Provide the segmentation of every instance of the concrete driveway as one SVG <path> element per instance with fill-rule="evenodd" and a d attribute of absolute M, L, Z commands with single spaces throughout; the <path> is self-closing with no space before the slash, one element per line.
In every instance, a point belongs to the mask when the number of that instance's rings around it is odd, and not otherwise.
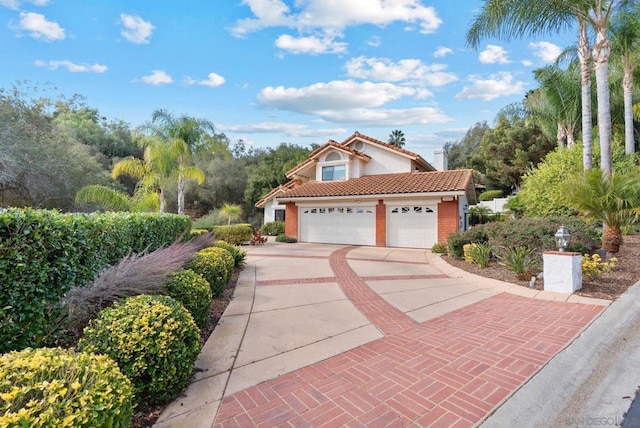
<path fill-rule="evenodd" d="M 240 276 L 233 299 L 199 357 L 196 375 L 183 397 L 176 400 L 162 414 L 156 427 L 292 426 L 472 426 L 479 423 L 591 323 L 610 302 L 556 293 L 535 291 L 516 285 L 475 276 L 454 268 L 426 250 L 308 244 L 278 244 L 271 241 L 264 245 L 247 248 L 247 265 Z"/>

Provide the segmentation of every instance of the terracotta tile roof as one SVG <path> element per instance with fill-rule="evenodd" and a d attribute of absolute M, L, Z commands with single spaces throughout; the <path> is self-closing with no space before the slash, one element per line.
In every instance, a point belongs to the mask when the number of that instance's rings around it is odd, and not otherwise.
<path fill-rule="evenodd" d="M 378 195 L 447 192 L 466 191 L 470 204 L 475 202 L 475 194 L 473 184 L 473 170 L 460 170 L 417 172 L 371 175 L 344 181 L 332 181 L 326 182 L 310 181 L 288 191 L 278 198 L 286 199 L 295 198 Z"/>
<path fill-rule="evenodd" d="M 357 138 L 374 143 L 395 151 L 406 155 L 413 159 L 423 163 L 427 166 L 428 169 L 435 170 L 435 168 L 431 165 L 418 154 L 377 139 L 367 136 L 356 131 L 341 143 L 342 145 L 346 145 L 347 143 L 355 138 Z"/>
<path fill-rule="evenodd" d="M 286 172 L 286 176 L 289 177 L 295 173 L 299 171 L 309 164 L 313 163 L 318 161 L 318 156 L 324 151 L 329 148 L 334 148 L 342 151 L 347 152 L 353 155 L 361 158 L 367 160 L 371 159 L 371 157 L 359 151 L 353 149 L 343 144 L 337 142 L 333 140 L 329 140 L 329 141 L 311 152 L 306 160 L 300 163 L 290 170 Z"/>
<path fill-rule="evenodd" d="M 258 202 L 256 202 L 255 206 L 260 208 L 264 208 L 264 204 L 275 195 L 280 192 L 284 193 L 285 192 L 293 187 L 295 183 L 293 180 L 288 182 L 273 189 L 262 197 Z"/>

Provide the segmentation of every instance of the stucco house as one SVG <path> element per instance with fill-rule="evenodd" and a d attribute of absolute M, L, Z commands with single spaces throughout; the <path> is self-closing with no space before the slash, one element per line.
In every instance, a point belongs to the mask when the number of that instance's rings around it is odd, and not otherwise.
<path fill-rule="evenodd" d="M 476 203 L 472 170 L 438 171 L 419 155 L 356 132 L 342 142 L 330 141 L 313 151 L 306 160 L 287 172 L 289 182 L 274 189 L 257 202 L 256 206 L 265 210 L 264 221 L 285 220 L 285 234 L 303 242 L 329 243 L 393 247 L 430 248 L 437 242 L 445 242 L 449 233 L 467 228 L 468 206 Z"/>

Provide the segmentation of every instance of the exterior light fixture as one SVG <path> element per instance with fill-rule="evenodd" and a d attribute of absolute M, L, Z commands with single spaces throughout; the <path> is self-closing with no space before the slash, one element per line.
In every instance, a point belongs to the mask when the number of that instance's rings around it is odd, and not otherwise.
<path fill-rule="evenodd" d="M 570 234 L 568 230 L 567 230 L 562 224 L 554 235 L 557 248 L 559 252 L 565 252 L 569 244 L 570 240 Z"/>

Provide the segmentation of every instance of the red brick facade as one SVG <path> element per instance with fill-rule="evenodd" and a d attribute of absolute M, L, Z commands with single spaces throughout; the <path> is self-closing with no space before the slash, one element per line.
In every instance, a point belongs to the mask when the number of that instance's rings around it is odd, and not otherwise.
<path fill-rule="evenodd" d="M 298 208 L 294 202 L 287 202 L 285 206 L 285 235 L 289 237 L 293 237 L 298 239 Z"/>
<path fill-rule="evenodd" d="M 375 224 L 376 242 L 376 246 L 381 247 L 386 247 L 386 206 L 383 202 L 383 200 L 379 200 L 376 206 L 376 219 Z"/>
<path fill-rule="evenodd" d="M 458 200 L 453 200 L 455 201 L 440 202 L 437 209 L 438 219 L 438 243 L 446 243 L 449 234 L 458 231 Z"/>

